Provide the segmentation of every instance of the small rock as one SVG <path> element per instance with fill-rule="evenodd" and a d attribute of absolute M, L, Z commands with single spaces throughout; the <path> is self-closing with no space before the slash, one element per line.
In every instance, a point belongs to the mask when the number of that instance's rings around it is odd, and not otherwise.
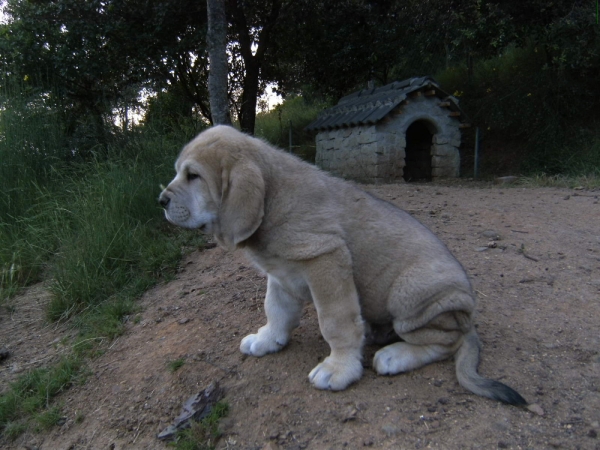
<path fill-rule="evenodd" d="M 382 426 L 382 430 L 386 435 L 391 436 L 397 435 L 403 431 L 402 429 L 391 424 L 387 424 Z"/>
<path fill-rule="evenodd" d="M 597 438 L 597 431 L 594 429 L 590 429 L 588 432 L 587 436 L 591 438 Z"/>
<path fill-rule="evenodd" d="M 344 423 L 346 422 L 355 420 L 358 412 L 358 409 L 354 406 L 349 406 L 345 411 L 342 417 L 342 422 Z"/>
<path fill-rule="evenodd" d="M 437 402 L 443 405 L 445 405 L 449 403 L 449 399 L 444 397 L 443 397 L 439 399 L 438 400 Z"/>
<path fill-rule="evenodd" d="M 549 350 L 553 350 L 560 347 L 560 344 L 557 344 L 553 342 L 544 342 L 542 345 L 542 347 L 546 348 Z"/>
<path fill-rule="evenodd" d="M 566 195 L 563 199 L 565 200 L 569 200 L 571 196 L 570 195 Z"/>
<path fill-rule="evenodd" d="M 188 323 L 191 320 L 187 318 L 181 318 L 183 319 L 179 319 L 178 322 L 181 325 Z"/>
<path fill-rule="evenodd" d="M 476 247 L 475 246 L 474 251 L 478 252 L 482 252 L 488 250 L 489 247 L 485 246 L 486 247 Z"/>
<path fill-rule="evenodd" d="M 499 441 L 497 444 L 497 447 L 500 448 L 509 448 L 509 444 L 503 441 Z"/>
<path fill-rule="evenodd" d="M 263 450 L 279 450 L 279 448 L 280 448 L 276 442 L 271 441 L 266 444 L 265 445 L 262 449 Z"/>
<path fill-rule="evenodd" d="M 543 416 L 544 416 L 544 411 L 539 404 L 531 404 L 527 406 L 527 408 L 528 410 L 538 415 Z"/>
<path fill-rule="evenodd" d="M 499 233 L 494 230 L 486 230 L 481 233 L 481 237 L 482 236 L 489 239 L 493 241 L 500 240 L 501 240 L 501 237 Z"/>
<path fill-rule="evenodd" d="M 10 354 L 9 350 L 6 348 L 0 348 L 0 363 L 8 358 L 9 358 Z"/>

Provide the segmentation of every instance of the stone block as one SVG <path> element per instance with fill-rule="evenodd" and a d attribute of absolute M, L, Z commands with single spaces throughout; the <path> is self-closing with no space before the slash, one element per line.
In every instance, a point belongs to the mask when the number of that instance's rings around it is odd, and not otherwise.
<path fill-rule="evenodd" d="M 457 150 L 456 149 L 456 148 L 448 144 L 433 144 L 432 147 L 432 155 L 436 156 L 440 156 L 444 157 L 453 155 Z"/>
<path fill-rule="evenodd" d="M 359 144 L 363 144 L 375 142 L 377 141 L 377 135 L 375 131 L 375 127 L 370 127 L 362 129 L 360 134 L 358 137 L 358 142 Z"/>

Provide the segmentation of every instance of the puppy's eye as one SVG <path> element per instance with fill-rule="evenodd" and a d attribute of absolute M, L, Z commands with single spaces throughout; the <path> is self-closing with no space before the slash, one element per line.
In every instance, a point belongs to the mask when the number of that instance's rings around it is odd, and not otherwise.
<path fill-rule="evenodd" d="M 190 173 L 188 173 L 187 176 L 187 180 L 190 181 L 200 178 L 198 174 Z"/>

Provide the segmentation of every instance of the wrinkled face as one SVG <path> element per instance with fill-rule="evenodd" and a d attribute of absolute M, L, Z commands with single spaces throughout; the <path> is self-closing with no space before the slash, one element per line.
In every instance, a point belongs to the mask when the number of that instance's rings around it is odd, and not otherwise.
<path fill-rule="evenodd" d="M 162 192 L 159 197 L 159 202 L 164 209 L 167 220 L 175 225 L 187 228 L 199 229 L 205 233 L 213 233 L 218 208 L 210 194 L 207 175 L 200 164 L 193 159 L 182 155 L 175 165 L 177 175 Z"/>

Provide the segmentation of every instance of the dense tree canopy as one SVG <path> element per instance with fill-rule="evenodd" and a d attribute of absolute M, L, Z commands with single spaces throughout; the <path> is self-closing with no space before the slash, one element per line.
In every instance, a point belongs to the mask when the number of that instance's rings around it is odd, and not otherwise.
<path fill-rule="evenodd" d="M 592 2 L 557 0 L 496 0 L 224 0 L 228 24 L 229 100 L 233 115 L 245 131 L 253 132 L 257 100 L 268 84 L 275 83 L 281 95 L 297 94 L 335 100 L 371 80 L 381 84 L 416 75 L 431 75 L 448 68 L 465 68 L 465 78 L 472 81 L 476 63 L 505 55 L 510 49 L 530 47 L 543 56 L 543 69 L 555 80 L 556 100 L 567 94 L 578 98 L 575 107 L 592 106 L 598 99 L 598 89 L 592 80 L 600 75 L 600 53 L 599 34 Z M 16 77 L 32 88 L 51 93 L 63 106 L 70 120 L 69 127 L 75 130 L 85 120 L 99 140 L 113 122 L 114 111 L 121 106 L 135 104 L 142 89 L 151 94 L 171 91 L 184 96 L 194 111 L 209 122 L 211 117 L 208 99 L 207 15 L 206 2 L 186 0 L 6 0 L 6 12 L 11 20 L 0 28 L 0 63 L 5 77 Z"/>

